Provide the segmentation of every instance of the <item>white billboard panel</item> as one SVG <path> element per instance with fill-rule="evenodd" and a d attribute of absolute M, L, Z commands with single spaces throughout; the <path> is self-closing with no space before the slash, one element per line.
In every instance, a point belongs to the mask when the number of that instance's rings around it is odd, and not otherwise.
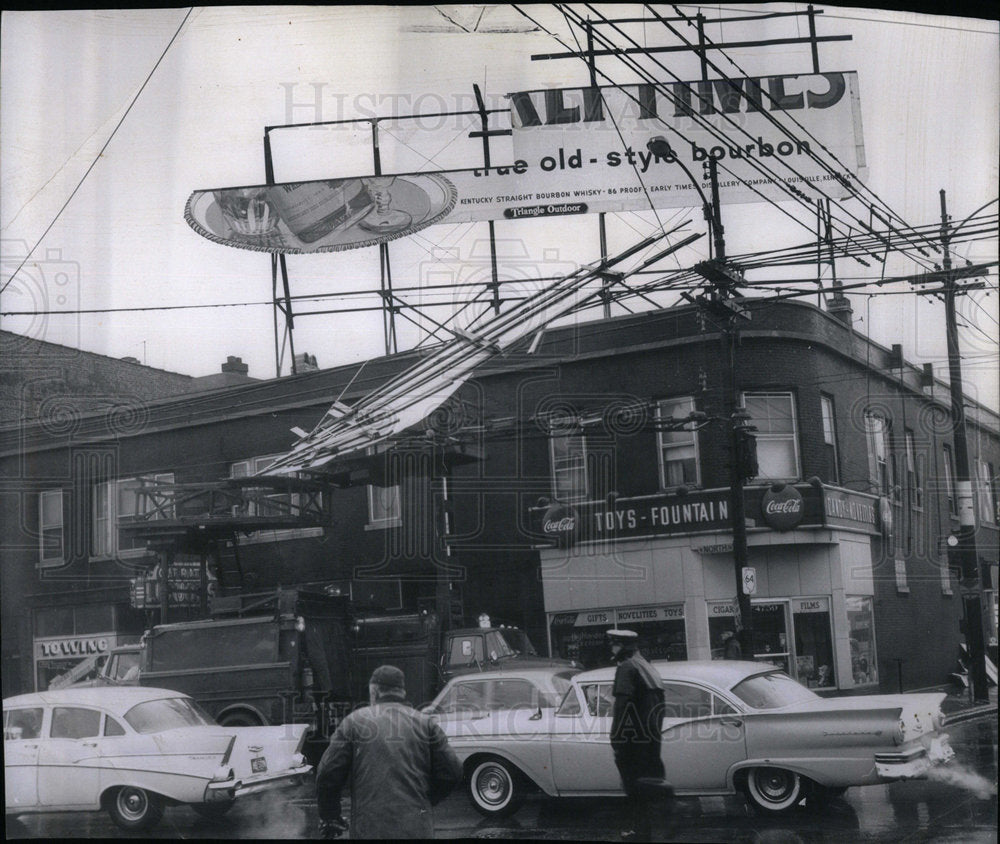
<path fill-rule="evenodd" d="M 692 177 L 707 194 L 707 164 L 710 158 L 718 162 L 721 203 L 789 199 L 776 178 L 811 195 L 809 185 L 839 198 L 848 195 L 838 176 L 848 173 L 864 182 L 866 176 L 857 75 L 854 71 L 690 82 L 529 91 L 511 94 L 514 156 L 523 166 L 540 173 L 538 182 L 570 201 L 586 201 L 593 210 L 647 210 L 651 207 L 683 207 L 701 204 L 701 196 L 692 184 Z M 656 156 L 646 148 L 649 141 L 658 136 L 668 141 L 670 152 Z"/>

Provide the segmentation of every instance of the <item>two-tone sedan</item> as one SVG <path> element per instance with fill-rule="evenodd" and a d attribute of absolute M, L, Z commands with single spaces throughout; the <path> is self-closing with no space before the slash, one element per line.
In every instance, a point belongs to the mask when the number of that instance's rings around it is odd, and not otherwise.
<path fill-rule="evenodd" d="M 187 695 L 156 688 L 120 687 L 112 688 L 70 688 L 16 696 L 3 700 L 5 814 L 107 810 L 115 824 L 126 830 L 144 830 L 156 825 L 168 805 L 187 804 L 203 815 L 220 815 L 245 795 L 299 783 L 310 770 L 301 753 L 307 727 L 303 724 L 268 727 L 220 727 Z"/>
<path fill-rule="evenodd" d="M 808 797 L 813 804 L 843 793 L 847 788 L 924 776 L 931 766 L 947 762 L 954 754 L 940 728 L 942 694 L 821 697 L 770 665 L 741 661 L 671 662 L 654 662 L 662 678 L 666 704 L 662 738 L 662 754 L 667 778 L 677 796 L 711 796 L 743 792 L 753 806 L 766 813 L 786 812 Z M 513 814 L 529 790 L 536 788 L 551 796 L 621 796 L 623 792 L 609 743 L 614 667 L 577 673 L 558 709 L 497 711 L 488 718 L 443 720 L 441 725 L 464 766 L 472 803 L 483 815 Z"/>

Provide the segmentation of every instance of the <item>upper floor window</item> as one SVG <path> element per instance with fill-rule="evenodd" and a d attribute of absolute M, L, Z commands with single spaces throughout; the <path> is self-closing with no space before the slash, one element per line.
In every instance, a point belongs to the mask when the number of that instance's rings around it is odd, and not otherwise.
<path fill-rule="evenodd" d="M 574 434 L 550 437 L 553 497 L 564 502 L 587 499 L 588 491 L 586 443 L 583 435 Z"/>
<path fill-rule="evenodd" d="M 894 497 L 895 479 L 893 473 L 893 465 L 890 460 L 889 421 L 878 413 L 866 412 L 864 416 L 869 467 L 869 479 L 878 495 L 889 498 Z"/>
<path fill-rule="evenodd" d="M 836 429 L 833 397 L 826 395 L 821 395 L 820 399 L 824 445 L 824 449 L 826 453 L 828 469 L 831 481 L 835 484 L 839 484 L 839 466 L 837 446 Z"/>
<path fill-rule="evenodd" d="M 390 486 L 382 487 L 372 484 L 367 486 L 368 492 L 369 520 L 369 526 L 384 527 L 399 524 L 402 518 L 400 488 L 399 484 Z"/>
<path fill-rule="evenodd" d="M 682 485 L 701 486 L 697 431 L 685 429 L 677 430 L 662 430 L 662 424 L 672 418 L 678 419 L 686 417 L 695 411 L 694 399 L 689 397 L 661 400 L 657 406 L 658 436 L 661 487 L 665 489 Z"/>
<path fill-rule="evenodd" d="M 949 513 L 953 516 L 958 516 L 957 505 L 957 499 L 955 485 L 955 468 L 953 452 L 950 445 L 946 443 L 942 445 L 943 451 L 943 467 L 945 487 L 947 498 Z"/>
<path fill-rule="evenodd" d="M 746 393 L 744 397 L 744 406 L 757 430 L 753 432 L 756 439 L 759 471 L 757 477 L 760 481 L 797 480 L 800 476 L 797 430 L 794 402 L 792 393 Z"/>
<path fill-rule="evenodd" d="M 44 566 L 61 565 L 64 561 L 63 534 L 63 498 L 61 489 L 43 490 L 39 495 L 39 535 L 40 565 Z"/>
<path fill-rule="evenodd" d="M 914 509 L 923 509 L 923 493 L 921 473 L 921 468 L 918 462 L 913 431 L 906 429 L 905 438 L 906 482 L 910 505 Z"/>
<path fill-rule="evenodd" d="M 300 515 L 306 503 L 306 494 L 297 492 L 262 487 L 243 487 L 243 503 L 233 508 L 233 514 L 252 517 L 283 517 L 288 518 Z M 230 478 L 247 478 L 263 473 L 278 459 L 279 455 L 266 455 L 235 462 L 231 465 Z M 262 537 L 260 530 L 250 536 L 251 541 L 259 541 Z M 316 494 L 315 506 L 320 506 L 322 498 L 320 494 Z M 274 538 L 274 532 L 268 531 L 267 538 Z M 297 529 L 284 526 L 279 530 L 293 530 Z"/>
<path fill-rule="evenodd" d="M 122 530 L 123 524 L 136 520 L 140 516 L 149 515 L 153 520 L 173 517 L 172 505 L 164 506 L 164 496 L 155 489 L 158 484 L 173 484 L 174 473 L 160 473 L 152 475 L 108 481 L 95 486 L 92 505 L 92 552 L 94 556 L 110 556 L 129 551 L 145 549 L 145 540 L 130 531 Z"/>
<path fill-rule="evenodd" d="M 979 459 L 978 463 L 979 481 L 978 497 L 980 521 L 989 524 L 996 524 L 996 514 L 993 490 L 993 465 Z"/>

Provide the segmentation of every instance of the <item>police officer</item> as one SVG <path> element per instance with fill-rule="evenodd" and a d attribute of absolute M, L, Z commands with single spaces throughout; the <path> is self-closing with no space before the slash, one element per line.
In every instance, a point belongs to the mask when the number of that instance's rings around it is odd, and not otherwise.
<path fill-rule="evenodd" d="M 665 772 L 660 753 L 664 698 L 661 678 L 656 670 L 637 650 L 638 635 L 633 631 L 614 628 L 607 631 L 613 658 L 617 665 L 613 687 L 614 701 L 610 738 L 615 761 L 626 793 L 626 815 L 622 838 L 626 840 L 648 840 L 651 835 L 651 797 L 656 784 L 665 795 L 670 791 L 664 780 Z"/>

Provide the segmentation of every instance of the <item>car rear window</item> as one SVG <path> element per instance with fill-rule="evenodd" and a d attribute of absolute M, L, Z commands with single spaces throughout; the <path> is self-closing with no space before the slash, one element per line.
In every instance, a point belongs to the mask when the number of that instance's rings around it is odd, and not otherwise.
<path fill-rule="evenodd" d="M 733 688 L 732 692 L 750 707 L 762 710 L 779 709 L 793 704 L 815 700 L 819 696 L 783 672 L 772 672 L 750 677 L 742 681 Z"/>
<path fill-rule="evenodd" d="M 124 717 L 131 727 L 140 733 L 147 734 L 180 727 L 215 725 L 214 721 L 189 698 L 168 698 L 144 702 L 137 705 L 128 711 Z"/>

